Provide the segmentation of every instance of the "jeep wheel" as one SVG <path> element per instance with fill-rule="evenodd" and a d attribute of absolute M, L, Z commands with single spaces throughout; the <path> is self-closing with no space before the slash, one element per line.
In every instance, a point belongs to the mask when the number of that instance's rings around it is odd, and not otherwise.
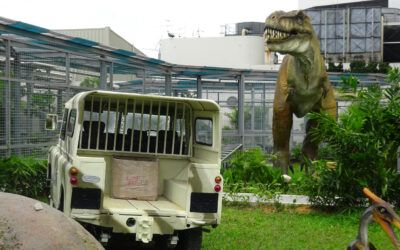
<path fill-rule="evenodd" d="M 191 229 L 185 230 L 183 230 L 178 233 L 179 240 L 176 249 L 183 250 L 199 250 L 201 249 L 202 239 L 202 228 L 200 227 L 198 228 Z"/>

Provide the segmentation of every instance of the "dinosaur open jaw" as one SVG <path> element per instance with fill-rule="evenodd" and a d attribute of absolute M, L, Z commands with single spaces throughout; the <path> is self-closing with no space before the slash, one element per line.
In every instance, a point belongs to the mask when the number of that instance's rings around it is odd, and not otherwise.
<path fill-rule="evenodd" d="M 266 42 L 282 42 L 289 39 L 294 38 L 302 34 L 295 30 L 290 31 L 286 31 L 270 27 L 266 26 L 265 30 L 264 31 L 264 37 Z"/>

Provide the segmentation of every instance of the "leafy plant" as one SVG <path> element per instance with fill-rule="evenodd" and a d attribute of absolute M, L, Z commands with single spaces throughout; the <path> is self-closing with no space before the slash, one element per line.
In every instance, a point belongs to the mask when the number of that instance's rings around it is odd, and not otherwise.
<path fill-rule="evenodd" d="M 354 61 L 350 63 L 350 71 L 354 73 L 365 73 L 366 71 L 366 65 L 365 61 Z"/>
<path fill-rule="evenodd" d="M 296 171 L 292 173 L 292 178 L 289 183 L 285 182 L 282 173 L 281 169 L 272 167 L 272 164 L 269 163 L 274 156 L 266 154 L 259 148 L 254 148 L 236 154 L 233 157 L 228 168 L 223 171 L 224 181 L 224 188 L 226 192 L 233 193 L 251 193 L 256 194 L 262 197 L 266 196 L 271 198 L 279 194 L 286 193 L 294 193 L 298 194 L 303 193 L 305 173 L 304 172 Z M 298 163 L 294 168 L 299 169 Z"/>
<path fill-rule="evenodd" d="M 80 84 L 81 87 L 94 88 L 98 88 L 100 85 L 100 81 L 99 77 L 86 77 Z"/>
<path fill-rule="evenodd" d="M 323 141 L 334 150 L 337 163 L 336 168 L 326 168 L 324 160 L 311 163 L 314 170 L 310 183 L 309 192 L 312 202 L 319 205 L 332 205 L 344 207 L 362 205 L 365 201 L 361 192 L 363 187 L 367 186 L 372 190 L 394 204 L 400 204 L 400 197 L 398 196 L 400 176 L 396 171 L 397 150 L 400 145 L 400 89 L 398 85 L 393 85 L 389 88 L 382 89 L 378 86 L 373 86 L 359 91 L 352 104 L 345 113 L 341 115 L 337 121 L 327 114 L 311 113 L 309 118 L 317 121 L 319 125 L 312 133 L 315 139 Z"/>
<path fill-rule="evenodd" d="M 38 160 L 31 158 L 23 158 L 12 156 L 13 157 L 2 159 L 0 161 L 0 191 L 1 191 L 19 194 L 33 198 L 37 198 L 44 195 L 46 184 L 46 161 Z"/>
<path fill-rule="evenodd" d="M 389 63 L 385 62 L 379 62 L 378 65 L 378 70 L 377 72 L 379 73 L 388 74 L 388 73 L 391 69 L 391 65 L 390 67 Z"/>
<path fill-rule="evenodd" d="M 393 84 L 397 84 L 400 83 L 400 69 L 398 68 L 394 68 L 389 71 L 386 80 L 387 78 L 387 81 Z"/>
<path fill-rule="evenodd" d="M 341 78 L 341 82 L 339 91 L 343 93 L 350 93 L 354 94 L 357 92 L 357 88 L 359 84 L 359 80 L 355 77 L 351 75 L 348 77 L 342 76 Z"/>
<path fill-rule="evenodd" d="M 331 62 L 328 63 L 328 67 L 327 71 L 330 72 L 343 72 L 343 64 L 340 62 L 336 67 L 335 63 Z"/>

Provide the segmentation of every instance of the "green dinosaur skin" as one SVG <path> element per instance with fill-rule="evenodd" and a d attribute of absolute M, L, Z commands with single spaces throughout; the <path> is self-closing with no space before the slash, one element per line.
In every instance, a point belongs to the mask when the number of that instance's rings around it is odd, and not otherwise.
<path fill-rule="evenodd" d="M 298 117 L 303 117 L 308 113 L 312 111 L 317 112 L 325 111 L 335 117 L 337 112 L 336 101 L 334 95 L 334 91 L 328 79 L 323 59 L 320 52 L 320 45 L 311 24 L 309 17 L 303 11 L 293 11 L 289 12 L 277 11 L 269 16 L 265 22 L 266 27 L 264 33 L 264 38 L 266 50 L 280 52 L 278 53 L 286 54 L 279 71 L 275 92 L 273 111 L 273 129 L 274 151 L 277 156 L 274 166 L 282 168 L 285 173 L 288 173 L 289 159 L 289 143 L 293 120 L 293 113 Z M 311 140 L 309 131 L 317 125 L 313 122 L 307 122 L 306 129 L 306 136 L 304 140 L 302 149 L 303 153 L 311 159 L 315 159 L 319 143 Z"/>

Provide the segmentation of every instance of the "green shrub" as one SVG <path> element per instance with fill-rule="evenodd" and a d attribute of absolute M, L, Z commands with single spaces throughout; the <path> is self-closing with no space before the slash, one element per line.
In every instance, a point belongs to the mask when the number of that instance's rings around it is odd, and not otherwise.
<path fill-rule="evenodd" d="M 378 73 L 388 74 L 388 73 L 391 69 L 390 65 L 388 64 L 390 63 L 384 62 L 379 62 L 378 65 Z"/>
<path fill-rule="evenodd" d="M 400 86 L 396 84 L 384 89 L 374 86 L 360 91 L 347 111 L 342 114 L 337 121 L 327 114 L 312 113 L 308 118 L 318 120 L 319 126 L 311 132 L 315 138 L 324 142 L 334 150 L 337 163 L 336 168 L 326 168 L 324 161 L 313 162 L 311 167 L 315 171 L 310 177 L 308 192 L 313 203 L 319 205 L 333 205 L 342 207 L 362 205 L 364 201 L 362 193 L 362 187 L 368 187 L 383 198 L 396 205 L 400 205 L 400 198 L 398 194 L 400 190 L 400 177 L 396 170 L 397 150 L 400 145 Z"/>
<path fill-rule="evenodd" d="M 224 178 L 226 183 L 233 182 L 258 183 L 271 183 L 277 180 L 280 180 L 282 174 L 280 170 L 272 168 L 272 166 L 267 163 L 267 157 L 264 153 L 260 148 L 253 148 L 243 152 L 239 152 L 234 156 L 230 162 L 230 167 L 224 171 Z"/>
<path fill-rule="evenodd" d="M 40 160 L 36 160 L 32 158 L 22 158 L 14 156 L 8 158 L 0 159 L 0 191 L 15 193 L 34 198 L 38 198 L 44 195 L 45 191 L 46 183 L 46 171 L 47 167 L 46 161 Z"/>
<path fill-rule="evenodd" d="M 304 173 L 299 171 L 300 166 L 297 163 L 294 167 L 296 172 L 290 174 L 292 178 L 289 183 L 285 182 L 280 168 L 274 168 L 270 162 L 274 156 L 272 155 L 266 154 L 259 148 L 254 148 L 241 152 L 239 152 L 233 156 L 228 168 L 223 171 L 224 181 L 224 188 L 226 192 L 235 193 L 243 192 L 248 193 L 254 193 L 263 196 L 273 197 L 274 195 L 285 193 L 300 194 L 304 192 L 304 179 L 306 177 Z"/>
<path fill-rule="evenodd" d="M 331 62 L 329 62 L 328 65 L 327 71 L 330 72 L 343 72 L 343 64 L 340 62 L 336 67 L 335 63 Z"/>
<path fill-rule="evenodd" d="M 354 73 L 365 73 L 366 71 L 366 65 L 365 61 L 354 61 L 350 63 L 350 71 Z"/>

